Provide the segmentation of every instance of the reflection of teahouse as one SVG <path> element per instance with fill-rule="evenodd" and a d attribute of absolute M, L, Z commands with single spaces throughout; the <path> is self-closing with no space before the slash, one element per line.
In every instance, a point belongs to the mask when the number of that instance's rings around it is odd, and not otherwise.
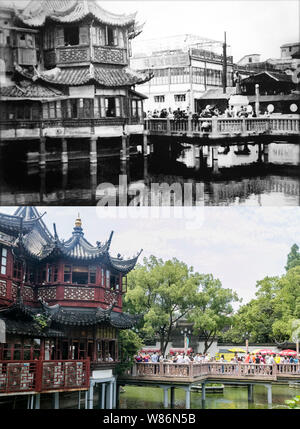
<path fill-rule="evenodd" d="M 71 238 L 65 241 L 59 238 L 54 224 L 54 235 L 48 229 L 35 207 L 20 207 L 14 215 L 0 214 L 0 254 L 1 258 L 0 289 L 0 319 L 4 321 L 6 330 L 6 340 L 0 344 L 0 396 L 8 393 L 18 395 L 25 392 L 39 394 L 51 391 L 86 390 L 96 383 L 106 382 L 109 407 L 113 406 L 110 397 L 115 403 L 116 395 L 114 370 L 119 360 L 118 332 L 123 329 L 130 329 L 135 325 L 138 318 L 122 312 L 122 298 L 126 290 L 126 275 L 135 267 L 139 254 L 128 260 L 112 256 L 110 252 L 112 233 L 107 241 L 93 245 L 84 237 L 81 218 L 77 217 Z M 10 364 L 21 376 L 14 379 L 14 384 L 10 385 Z M 33 377 L 21 378 L 26 366 Z"/>

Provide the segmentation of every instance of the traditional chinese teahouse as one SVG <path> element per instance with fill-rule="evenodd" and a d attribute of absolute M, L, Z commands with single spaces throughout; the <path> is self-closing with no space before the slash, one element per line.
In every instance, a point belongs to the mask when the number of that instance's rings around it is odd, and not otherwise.
<path fill-rule="evenodd" d="M 76 390 L 88 390 L 91 404 L 94 384 L 101 383 L 103 389 L 108 386 L 107 393 L 102 395 L 102 407 L 113 407 L 116 399 L 116 381 L 113 370 L 119 361 L 118 331 L 122 329 L 130 329 L 136 324 L 137 318 L 122 312 L 122 296 L 126 291 L 126 276 L 134 267 L 140 254 L 127 261 L 120 256 L 114 257 L 110 254 L 111 234 L 107 241 L 99 242 L 94 246 L 88 242 L 84 236 L 81 219 L 76 219 L 71 238 L 65 241 L 60 239 L 54 224 L 54 233 L 50 232 L 36 208 L 32 207 L 20 207 L 14 215 L 0 214 L 0 254 L 1 258 L 0 285 L 0 396 L 27 392 L 35 395 L 35 403 L 38 408 L 40 393 Z"/>
<path fill-rule="evenodd" d="M 90 155 L 92 163 L 97 161 L 97 143 L 101 144 L 101 138 L 119 138 L 122 142 L 122 155 L 125 160 L 128 154 L 129 136 L 133 134 L 143 134 L 143 101 L 146 97 L 135 90 L 135 86 L 151 79 L 150 75 L 137 72 L 129 68 L 129 58 L 131 54 L 131 40 L 141 32 L 142 27 L 136 23 L 135 14 L 128 15 L 114 14 L 103 9 L 95 0 L 43 0 L 38 2 L 33 0 L 21 11 L 0 9 L 0 48 L 3 61 L 1 68 L 3 84 L 0 92 L 2 132 L 2 140 L 28 139 L 40 141 L 40 164 L 46 163 L 47 142 L 51 139 L 58 139 L 61 149 L 62 162 L 68 162 L 68 148 L 75 139 L 81 139 L 87 147 L 90 143 Z"/>

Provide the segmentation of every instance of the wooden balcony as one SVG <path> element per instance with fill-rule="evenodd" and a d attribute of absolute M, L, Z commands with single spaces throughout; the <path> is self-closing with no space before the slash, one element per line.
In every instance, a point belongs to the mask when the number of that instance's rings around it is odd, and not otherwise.
<path fill-rule="evenodd" d="M 54 65 L 54 61 L 58 66 L 63 65 L 67 65 L 85 63 L 92 61 L 99 63 L 108 64 L 117 64 L 126 65 L 128 61 L 127 60 L 127 50 L 123 48 L 114 47 L 108 46 L 95 46 L 80 45 L 76 46 L 68 46 L 60 47 L 56 48 L 55 53 L 55 61 L 53 55 L 54 50 L 50 54 L 50 51 L 46 53 L 46 61 L 47 65 Z"/>
<path fill-rule="evenodd" d="M 34 393 L 47 393 L 58 391 L 87 390 L 89 386 L 90 370 L 90 359 L 84 360 L 63 360 L 47 361 L 43 360 L 23 361 L 8 361 L 4 360 L 0 361 L 0 396 L 11 394 Z"/>
<path fill-rule="evenodd" d="M 31 120 L 10 120 L 0 121 L 0 140 L 31 139 L 40 139 L 41 137 L 66 138 L 74 138 L 79 137 L 83 138 L 96 137 L 121 137 L 124 133 L 131 134 L 142 134 L 144 130 L 143 120 L 136 118 L 132 119 L 125 117 L 116 117 L 112 118 L 85 118 L 63 119 Z"/>

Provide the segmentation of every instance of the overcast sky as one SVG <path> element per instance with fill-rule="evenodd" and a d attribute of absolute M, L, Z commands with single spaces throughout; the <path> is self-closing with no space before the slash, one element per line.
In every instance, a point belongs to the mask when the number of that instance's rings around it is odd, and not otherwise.
<path fill-rule="evenodd" d="M 181 34 L 195 34 L 199 36 L 223 41 L 224 30 L 227 32 L 227 40 L 231 47 L 230 54 L 234 56 L 234 61 L 238 61 L 243 56 L 247 54 L 258 53 L 262 54 L 262 59 L 280 57 L 280 44 L 299 41 L 299 0 L 250 0 L 246 1 L 240 0 L 196 0 L 192 1 L 174 0 L 129 1 L 125 0 L 106 0 L 98 1 L 100 5 L 114 13 L 127 13 L 138 12 L 137 19 L 141 23 L 146 21 L 143 32 L 136 40 L 150 39 Z M 28 0 L 15 0 L 14 3 L 27 4 Z M 12 0 L 1 0 L 2 4 L 12 4 Z"/>
<path fill-rule="evenodd" d="M 141 258 L 152 254 L 165 260 L 175 257 L 191 266 L 200 273 L 211 273 L 222 282 L 223 286 L 235 290 L 246 302 L 255 295 L 256 281 L 268 276 L 284 275 L 287 255 L 295 241 L 300 246 L 300 208 L 254 208 L 232 207 L 228 208 L 208 207 L 200 207 L 189 209 L 189 219 L 183 217 L 176 219 L 171 215 L 167 219 L 151 217 L 143 219 L 137 217 L 137 208 L 124 208 L 126 216 L 122 218 L 112 215 L 120 213 L 119 208 L 113 208 L 110 216 L 104 215 L 104 208 L 96 207 L 37 207 L 40 213 L 48 212 L 43 218 L 52 233 L 54 221 L 60 238 L 68 239 L 71 235 L 76 217 L 80 213 L 85 236 L 94 246 L 97 241 L 106 241 L 112 229 L 114 233 L 111 249 L 113 255 L 120 253 L 126 257 L 136 254 L 140 249 L 144 249 Z M 13 214 L 15 207 L 1 207 L 0 212 Z M 148 213 L 147 208 L 142 208 Z"/>

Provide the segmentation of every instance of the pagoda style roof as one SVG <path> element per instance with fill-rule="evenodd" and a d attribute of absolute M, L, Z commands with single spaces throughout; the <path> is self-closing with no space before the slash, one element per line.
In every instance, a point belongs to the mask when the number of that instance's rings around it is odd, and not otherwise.
<path fill-rule="evenodd" d="M 104 87 L 119 87 L 130 86 L 143 83 L 151 79 L 152 75 L 135 71 L 127 67 L 120 67 L 106 66 L 95 64 L 91 64 L 86 66 L 72 66 L 63 68 L 55 67 L 54 69 L 41 72 L 37 75 L 33 76 L 33 80 L 39 79 L 48 83 L 71 86 L 74 86 L 86 84 L 91 81 L 93 81 Z"/>
<path fill-rule="evenodd" d="M 22 297 L 18 296 L 15 302 L 8 307 L 0 308 L 0 318 L 4 320 L 10 328 L 11 333 L 26 334 L 39 333 L 43 331 L 36 326 L 36 316 L 41 315 L 45 316 L 48 320 L 47 327 L 44 331 L 45 336 L 51 332 L 56 335 L 63 335 L 59 328 L 66 326 L 90 326 L 103 324 L 120 329 L 131 329 L 138 321 L 140 316 L 134 316 L 129 314 L 113 311 L 114 303 L 106 309 L 99 306 L 95 308 L 65 307 L 58 304 L 51 306 L 39 299 L 40 307 L 32 307 L 24 304 Z"/>
<path fill-rule="evenodd" d="M 73 231 L 72 236 L 69 240 L 65 241 L 60 241 L 56 234 L 56 242 L 54 247 L 60 251 L 64 256 L 74 259 L 84 259 L 89 260 L 98 258 L 104 255 L 108 252 L 112 238 L 113 232 L 111 234 L 108 241 L 103 244 L 98 242 L 96 247 L 91 245 L 84 237 L 83 230 L 81 226 L 75 226 Z"/>
<path fill-rule="evenodd" d="M 23 250 L 31 256 L 38 257 L 44 253 L 44 249 L 50 246 L 54 240 L 54 238 L 41 218 L 41 217 L 36 208 L 32 206 L 26 206 L 22 207 L 19 207 L 13 215 L 23 218 L 25 222 L 35 222 L 33 227 L 30 232 L 22 235 L 20 239 L 20 243 L 23 248 Z"/>
<path fill-rule="evenodd" d="M 45 303 L 43 303 L 45 313 L 49 315 L 52 323 L 70 326 L 91 326 L 99 324 L 106 324 L 113 327 L 121 329 L 128 329 L 133 327 L 137 323 L 138 317 L 127 314 L 113 311 L 113 305 L 106 309 L 101 308 L 103 307 L 92 308 L 64 307 L 57 304 L 53 306 L 50 306 Z"/>
<path fill-rule="evenodd" d="M 77 22 L 89 16 L 104 24 L 119 26 L 126 26 L 134 24 L 136 13 L 128 15 L 111 13 L 102 8 L 96 1 L 92 0 L 42 0 L 40 1 L 32 0 L 21 13 L 16 12 L 18 18 L 25 24 L 31 27 L 42 27 L 47 19 L 63 24 Z"/>
<path fill-rule="evenodd" d="M 1 99 L 7 98 L 12 99 L 32 99 L 36 100 L 56 98 L 65 94 L 62 91 L 56 88 L 52 88 L 48 86 L 42 85 L 42 84 L 26 80 L 22 80 L 17 84 L 11 86 L 5 87 L 0 88 L 0 93 Z"/>
<path fill-rule="evenodd" d="M 0 213 L 0 231 L 11 235 L 16 236 L 22 233 L 29 233 L 34 227 L 38 219 L 41 219 L 41 216 L 39 215 L 35 218 L 24 218 L 17 214 L 12 215 Z"/>
<path fill-rule="evenodd" d="M 108 240 L 102 243 L 98 241 L 95 246 L 93 245 L 85 238 L 81 223 L 81 219 L 77 218 L 73 229 L 72 236 L 67 240 L 63 240 L 59 238 L 54 223 L 54 234 L 51 234 L 36 208 L 32 206 L 19 207 L 13 215 L 0 214 L 0 232 L 12 234 L 19 237 L 18 242 L 24 253 L 38 261 L 41 261 L 51 257 L 63 257 L 75 261 L 96 262 L 104 262 L 113 270 L 125 274 L 131 271 L 135 266 L 141 251 L 133 257 L 128 259 L 124 259 L 119 255 L 116 257 L 111 256 L 109 252 L 113 234 L 111 233 Z"/>

